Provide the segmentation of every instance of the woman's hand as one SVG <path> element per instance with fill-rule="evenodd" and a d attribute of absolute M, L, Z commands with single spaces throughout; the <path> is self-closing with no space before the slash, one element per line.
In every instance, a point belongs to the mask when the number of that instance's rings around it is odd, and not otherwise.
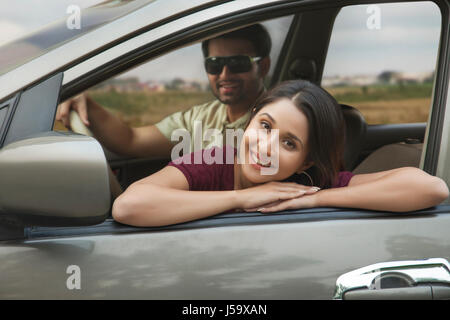
<path fill-rule="evenodd" d="M 237 190 L 239 207 L 247 211 L 254 211 L 265 206 L 272 204 L 272 205 L 279 202 L 283 203 L 287 200 L 290 200 L 298 198 L 302 198 L 306 195 L 310 195 L 315 193 L 321 188 L 301 185 L 296 183 L 278 182 L 270 182 L 258 186 L 240 190 Z"/>
<path fill-rule="evenodd" d="M 317 207 L 318 206 L 317 197 L 318 197 L 317 192 L 313 194 L 309 194 L 304 196 L 286 200 L 278 201 L 263 206 L 255 209 L 251 211 L 258 211 L 262 213 L 270 213 L 280 211 L 295 209 L 301 209 Z M 245 211 L 249 211 L 251 210 L 247 210 Z"/>

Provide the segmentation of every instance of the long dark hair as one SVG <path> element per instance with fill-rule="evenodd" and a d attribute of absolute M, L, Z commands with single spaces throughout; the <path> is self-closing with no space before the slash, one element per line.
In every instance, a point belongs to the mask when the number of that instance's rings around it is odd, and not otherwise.
<path fill-rule="evenodd" d="M 331 188 L 336 181 L 338 174 L 343 168 L 343 159 L 345 135 L 345 126 L 342 111 L 340 106 L 334 98 L 326 91 L 320 87 L 306 80 L 294 80 L 281 83 L 262 96 L 256 103 L 251 115 L 250 120 L 265 106 L 280 99 L 287 98 L 291 100 L 303 113 L 307 118 L 309 126 L 308 155 L 305 161 L 315 163 L 306 172 L 312 179 L 315 186 L 322 188 Z M 306 174 L 295 174 L 284 181 L 291 181 L 307 185 L 311 184 L 310 180 Z"/>

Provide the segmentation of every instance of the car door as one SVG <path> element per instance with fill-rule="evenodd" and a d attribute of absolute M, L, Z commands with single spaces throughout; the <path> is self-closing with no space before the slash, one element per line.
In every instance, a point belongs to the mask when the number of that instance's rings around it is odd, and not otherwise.
<path fill-rule="evenodd" d="M 137 228 L 119 224 L 110 219 L 96 225 L 56 227 L 33 226 L 25 228 L 23 238 L 3 240 L 0 247 L 1 267 L 0 298 L 115 299 L 329 299 L 334 297 L 337 279 L 348 272 L 379 263 L 404 261 L 415 262 L 430 258 L 450 259 L 450 237 L 448 231 L 450 224 L 450 206 L 445 203 L 433 208 L 409 213 L 373 212 L 355 209 L 318 208 L 268 214 L 254 213 L 228 213 L 201 220 L 165 227 Z M 428 137 L 423 168 L 449 181 L 447 138 L 449 122 L 442 119 L 448 107 L 448 68 L 449 36 L 448 21 L 449 17 L 448 2 L 437 2 L 441 9 L 442 25 L 431 116 L 427 124 Z M 334 1 L 317 7 L 315 2 L 284 2 L 260 7 L 256 10 L 232 11 L 225 17 L 212 18 L 216 29 L 220 25 L 229 27 L 295 13 L 297 19 L 310 19 L 338 9 Z M 74 82 L 65 89 L 87 87 L 95 81 L 93 75 Z M 165 42 L 159 42 L 153 50 L 167 50 Z M 282 61 L 278 67 L 279 79 L 284 81 Z M 208 25 L 195 30 L 209 37 L 207 30 Z M 285 59 L 289 52 L 289 43 L 284 46 L 285 55 L 281 55 Z M 382 270 L 390 265 L 376 265 L 373 270 Z M 127 59 L 115 61 L 126 68 Z M 104 68 L 106 78 L 114 68 Z M 350 289 L 363 288 L 359 282 Z M 398 264 L 400 274 L 405 264 Z M 322 69 L 325 56 L 317 57 L 322 60 Z M 328 42 L 320 38 L 321 45 Z"/>

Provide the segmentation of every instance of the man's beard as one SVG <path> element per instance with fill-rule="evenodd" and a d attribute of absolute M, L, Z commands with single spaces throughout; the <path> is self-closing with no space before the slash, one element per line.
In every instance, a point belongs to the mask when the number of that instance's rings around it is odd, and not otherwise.
<path fill-rule="evenodd" d="M 247 99 L 247 96 L 243 93 L 238 94 L 240 95 L 234 95 L 230 96 L 222 95 L 214 93 L 214 94 L 219 101 L 224 104 L 229 105 L 239 104 Z"/>
<path fill-rule="evenodd" d="M 220 82 L 216 83 L 215 86 L 216 90 L 212 90 L 215 97 L 222 103 L 228 105 L 238 104 L 244 102 L 248 97 L 246 93 L 243 89 L 242 82 L 238 82 L 236 81 L 237 84 L 239 89 L 233 94 L 229 95 L 223 94 L 220 93 L 220 89 L 222 86 Z"/>

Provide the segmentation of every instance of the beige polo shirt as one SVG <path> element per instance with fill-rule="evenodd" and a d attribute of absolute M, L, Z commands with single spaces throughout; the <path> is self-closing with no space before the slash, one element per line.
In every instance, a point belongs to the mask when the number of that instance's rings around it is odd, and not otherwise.
<path fill-rule="evenodd" d="M 242 134 L 246 124 L 250 117 L 250 111 L 237 120 L 231 123 L 227 119 L 227 107 L 219 101 L 216 100 L 211 102 L 195 106 L 188 110 L 177 112 L 165 118 L 156 124 L 156 126 L 164 136 L 175 144 L 179 143 L 180 139 L 186 139 L 185 134 L 190 134 L 190 153 L 202 149 L 207 149 L 216 146 L 221 146 L 228 144 L 234 143 L 233 147 L 238 147 L 230 134 L 236 133 L 240 129 Z M 185 129 L 181 131 L 175 129 Z"/>

